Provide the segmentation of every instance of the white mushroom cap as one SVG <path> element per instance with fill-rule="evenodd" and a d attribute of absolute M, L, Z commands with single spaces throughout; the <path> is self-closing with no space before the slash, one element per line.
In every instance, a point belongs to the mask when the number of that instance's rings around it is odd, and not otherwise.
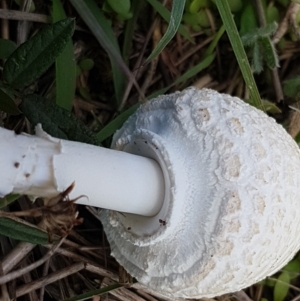
<path fill-rule="evenodd" d="M 234 97 L 206 89 L 200 90 L 190 88 L 181 92 L 159 97 L 142 105 L 115 136 L 113 142 L 113 148 L 127 152 L 153 158 L 158 161 L 163 171 L 166 185 L 166 192 L 163 207 L 156 216 L 146 217 L 130 214 L 120 214 L 106 210 L 102 212 L 101 218 L 112 250 L 112 254 L 125 269 L 140 282 L 156 292 L 172 298 L 192 298 L 211 297 L 240 290 L 274 273 L 286 264 L 300 247 L 300 208 L 299 204 L 300 186 L 300 158 L 298 146 L 281 126 L 262 112 Z"/>

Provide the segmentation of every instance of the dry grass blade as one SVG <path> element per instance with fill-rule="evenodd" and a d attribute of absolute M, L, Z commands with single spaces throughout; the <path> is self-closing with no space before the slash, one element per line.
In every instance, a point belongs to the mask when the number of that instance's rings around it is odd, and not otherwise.
<path fill-rule="evenodd" d="M 54 282 L 64 278 L 68 276 L 78 272 L 84 269 L 86 264 L 82 263 L 76 263 L 62 270 L 55 272 L 37 280 L 29 284 L 19 287 L 16 291 L 16 297 L 19 297 L 24 295 L 32 291 L 40 288 Z"/>
<path fill-rule="evenodd" d="M 50 258 L 53 256 L 53 255 L 63 242 L 64 240 L 64 238 L 62 238 L 58 243 L 54 245 L 50 251 L 43 257 L 39 260 L 32 264 L 28 266 L 18 270 L 2 276 L 0 276 L 0 284 L 2 284 L 6 283 L 23 275 L 35 269 L 44 263 Z"/>

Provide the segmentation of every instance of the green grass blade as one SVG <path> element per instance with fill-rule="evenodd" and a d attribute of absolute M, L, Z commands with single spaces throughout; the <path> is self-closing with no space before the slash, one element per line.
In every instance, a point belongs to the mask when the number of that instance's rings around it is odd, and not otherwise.
<path fill-rule="evenodd" d="M 169 23 L 171 18 L 171 14 L 170 11 L 163 6 L 162 3 L 156 0 L 147 0 L 147 1 L 159 14 L 167 23 Z M 190 42 L 195 43 L 193 38 L 183 25 L 179 25 L 178 32 L 184 37 L 190 41 Z"/>
<path fill-rule="evenodd" d="M 140 9 L 143 4 L 143 1 L 137 0 L 133 0 L 131 5 L 132 7 L 132 11 L 133 17 L 127 21 L 124 34 L 124 41 L 122 51 L 123 58 L 126 64 L 128 65 L 131 47 L 132 43 L 132 39 L 133 37 L 136 24 L 139 14 Z"/>
<path fill-rule="evenodd" d="M 240 37 L 229 6 L 227 0 L 214 0 L 217 7 L 221 17 L 227 33 L 232 47 L 239 65 L 241 71 L 250 95 L 251 100 L 255 103 L 255 106 L 263 110 L 263 105 L 259 93 L 258 89 L 256 85 L 252 71 L 246 54 Z"/>
<path fill-rule="evenodd" d="M 199 63 L 191 68 L 182 75 L 177 79 L 176 79 L 172 85 L 172 86 L 183 82 L 193 77 L 200 72 L 210 66 L 213 61 L 215 58 L 215 53 L 212 53 L 206 57 Z"/>
<path fill-rule="evenodd" d="M 124 123 L 136 110 L 139 106 L 141 104 L 136 104 L 122 113 L 108 124 L 97 134 L 96 135 L 97 142 L 100 143 L 112 135 L 120 128 L 121 128 Z"/>
<path fill-rule="evenodd" d="M 86 293 L 73 297 L 66 299 L 62 300 L 65 301 L 81 301 L 88 300 L 92 299 L 93 296 L 98 296 L 109 292 L 122 287 L 124 286 L 121 284 L 114 284 L 103 288 L 102 288 L 90 291 Z"/>
<path fill-rule="evenodd" d="M 225 32 L 225 28 L 224 25 L 222 25 L 216 34 L 214 38 L 210 44 L 207 48 L 205 52 L 204 57 L 205 57 L 213 53 L 220 39 L 224 33 Z"/>
<path fill-rule="evenodd" d="M 90 29 L 93 34 L 98 41 L 108 54 L 111 62 L 112 69 L 114 81 L 114 88 L 117 101 L 119 104 L 121 101 L 124 93 L 125 85 L 125 73 L 128 77 L 132 77 L 132 75 L 122 58 L 118 44 L 113 31 L 108 20 L 107 20 L 102 12 L 94 0 L 69 0 Z"/>
<path fill-rule="evenodd" d="M 148 63 L 154 58 L 162 52 L 162 51 L 170 41 L 175 35 L 178 29 L 181 22 L 182 17 L 185 5 L 185 0 L 173 0 L 173 3 L 171 12 L 170 21 L 166 32 L 155 48 L 145 62 Z"/>
<path fill-rule="evenodd" d="M 0 208 L 1 208 L 5 207 L 19 198 L 21 196 L 18 194 L 9 194 L 2 198 L 0 198 Z"/>
<path fill-rule="evenodd" d="M 56 104 L 61 107 L 67 110 L 71 110 L 73 103 L 75 95 L 76 73 L 76 66 L 72 41 L 70 40 L 66 45 L 64 50 L 56 60 L 55 67 L 56 65 Z M 66 15 L 60 0 L 52 0 L 52 16 L 53 22 L 56 22 L 66 18 Z"/>
<path fill-rule="evenodd" d="M 69 18 L 47 26 L 30 39 L 17 48 L 8 58 L 4 66 L 3 73 L 3 77 L 6 82 L 14 88 L 22 88 L 28 85 L 38 78 L 53 64 L 55 60 L 62 52 L 73 34 L 74 26 L 74 20 Z"/>
<path fill-rule="evenodd" d="M 212 53 L 204 58 L 201 62 L 191 68 L 177 79 L 172 84 L 167 87 L 157 91 L 146 98 L 151 99 L 165 93 L 172 87 L 177 84 L 179 84 L 186 81 L 192 77 L 193 77 L 198 73 L 209 67 L 215 58 L 215 53 Z"/>
<path fill-rule="evenodd" d="M 0 217 L 0 234 L 20 241 L 31 242 L 29 243 L 43 245 L 48 243 L 48 237 L 47 233 L 39 229 L 27 222 L 21 219 L 16 217 L 12 218 Z"/>

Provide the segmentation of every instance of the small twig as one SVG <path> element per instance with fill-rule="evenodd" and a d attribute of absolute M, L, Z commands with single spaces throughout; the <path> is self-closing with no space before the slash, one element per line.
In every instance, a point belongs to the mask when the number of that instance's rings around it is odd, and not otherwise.
<path fill-rule="evenodd" d="M 42 276 L 45 277 L 47 276 L 49 268 L 50 263 L 50 259 L 48 259 L 45 263 L 43 269 Z M 45 286 L 43 285 L 40 289 L 40 298 L 38 299 L 43 300 L 44 300 L 44 298 Z"/>
<path fill-rule="evenodd" d="M 86 267 L 87 270 L 93 270 L 94 272 L 95 273 L 104 277 L 109 277 L 113 279 L 117 279 L 117 276 L 113 273 L 103 268 L 97 264 L 93 261 L 85 257 L 65 249 L 61 248 L 59 248 L 56 252 L 56 253 L 73 259 L 77 261 L 86 262 L 84 263 L 89 264 Z M 43 247 L 50 248 L 51 248 L 51 245 L 46 245 Z"/>
<path fill-rule="evenodd" d="M 30 24 L 29 21 L 25 20 L 19 20 L 17 28 L 17 44 L 19 45 L 23 43 L 27 40 L 29 33 Z M 21 3 L 21 9 L 22 13 L 27 12 L 29 12 L 30 8 L 32 4 L 32 0 L 23 0 Z"/>
<path fill-rule="evenodd" d="M 6 274 L 14 268 L 19 262 L 25 258 L 28 254 L 36 245 L 26 242 L 21 242 L 6 256 L 4 258 L 0 263 L 1 266 L 3 271 L 3 274 Z"/>
<path fill-rule="evenodd" d="M 237 292 L 236 292 L 232 294 L 237 300 L 242 301 L 254 301 L 242 290 Z"/>
<path fill-rule="evenodd" d="M 22 268 L 18 270 L 2 276 L 0 276 L 0 284 L 2 284 L 6 283 L 23 275 L 29 272 L 38 267 L 48 260 L 48 259 L 52 257 L 53 255 L 63 242 L 65 238 L 64 236 L 63 238 L 61 238 L 59 242 L 53 246 L 51 250 L 44 256 L 42 258 L 26 267 Z"/>
<path fill-rule="evenodd" d="M 4 39 L 9 39 L 9 29 L 8 20 L 2 19 L 1 22 L 1 37 Z M 7 5 L 6 1 L 1 1 L 1 5 L 2 9 L 7 9 Z"/>
<path fill-rule="evenodd" d="M 150 63 L 150 67 L 147 72 L 145 79 L 141 87 L 143 94 L 146 94 L 146 92 L 148 88 L 149 87 L 156 70 L 159 59 L 159 56 L 156 56 Z M 161 39 L 162 37 L 160 30 L 160 20 L 159 18 L 157 22 L 154 23 L 156 24 L 152 37 L 153 45 L 153 49 L 155 48 Z M 139 99 L 140 103 L 142 100 L 143 99 Z"/>
<path fill-rule="evenodd" d="M 24 285 L 20 287 L 16 290 L 16 296 L 17 298 L 30 292 L 37 289 L 50 284 L 82 270 L 85 269 L 85 264 L 81 262 L 80 263 L 76 263 L 70 266 L 58 271 L 41 278 L 28 284 Z"/>
<path fill-rule="evenodd" d="M 300 104 L 298 103 L 297 103 L 293 105 L 295 106 L 289 106 L 293 111 L 291 112 L 289 120 L 288 133 L 294 138 L 297 136 L 300 131 Z"/>
<path fill-rule="evenodd" d="M 51 23 L 51 17 L 46 15 L 39 14 L 26 12 L 16 11 L 14 10 L 0 9 L 0 19 L 17 20 L 23 21 L 27 21 L 43 23 Z"/>
<path fill-rule="evenodd" d="M 300 9 L 300 5 L 299 3 L 291 2 L 282 21 L 281 21 L 277 30 L 273 37 L 273 44 L 277 44 L 287 31 L 289 27 L 289 23 L 293 24 L 293 28 L 298 37 L 299 37 L 299 31 L 298 26 L 296 20 L 296 16 Z"/>

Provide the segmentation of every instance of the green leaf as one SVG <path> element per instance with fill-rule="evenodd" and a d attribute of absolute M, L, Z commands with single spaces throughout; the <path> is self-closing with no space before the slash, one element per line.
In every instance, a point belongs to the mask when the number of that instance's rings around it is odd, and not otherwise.
<path fill-rule="evenodd" d="M 249 91 L 250 97 L 258 108 L 264 110 L 260 95 L 253 76 L 251 68 L 240 37 L 228 4 L 227 0 L 215 0 L 215 2 L 222 20 L 230 41 L 232 47 L 239 65 L 242 74 L 245 81 L 247 87 Z"/>
<path fill-rule="evenodd" d="M 17 46 L 13 41 L 4 39 L 0 39 L 0 59 L 7 59 L 17 47 Z"/>
<path fill-rule="evenodd" d="M 288 272 L 282 272 L 279 276 L 276 283 L 274 287 L 274 301 L 283 301 L 287 295 L 287 294 L 289 290 L 290 277 Z"/>
<path fill-rule="evenodd" d="M 220 39 L 223 35 L 225 31 L 225 28 L 223 24 L 219 29 L 217 33 L 215 35 L 211 43 L 210 44 L 206 49 L 204 55 L 204 57 L 206 57 L 212 54 L 216 47 Z"/>
<path fill-rule="evenodd" d="M 162 3 L 156 0 L 147 0 L 147 1 L 160 15 L 167 23 L 170 23 L 171 15 L 170 11 L 163 6 Z M 178 32 L 184 37 L 190 41 L 190 42 L 195 43 L 194 39 L 193 38 L 183 25 L 179 25 Z"/>
<path fill-rule="evenodd" d="M 107 2 L 113 10 L 115 12 L 119 14 L 127 14 L 130 10 L 130 4 L 131 6 L 130 0 L 106 0 Z"/>
<path fill-rule="evenodd" d="M 94 66 L 94 61 L 91 59 L 84 59 L 80 61 L 79 65 L 82 70 L 87 71 L 91 70 Z"/>
<path fill-rule="evenodd" d="M 132 3 L 132 9 L 133 17 L 129 20 L 126 23 L 126 25 L 124 33 L 124 39 L 122 51 L 123 58 L 126 64 L 128 65 L 132 44 L 132 40 L 134 35 L 134 31 L 136 27 L 136 25 L 140 10 L 143 4 L 143 1 L 137 0 L 133 0 Z"/>
<path fill-rule="evenodd" d="M 122 113 L 108 124 L 97 134 L 96 133 L 96 138 L 99 143 L 100 143 L 112 135 L 120 128 L 121 128 L 124 123 L 137 109 L 140 105 L 141 104 L 136 104 Z"/>
<path fill-rule="evenodd" d="M 0 198 L 0 208 L 6 207 L 8 205 L 16 200 L 21 196 L 17 194 L 10 194 L 2 198 Z"/>
<path fill-rule="evenodd" d="M 12 218 L 0 217 L 0 234 L 20 241 L 29 242 L 29 243 L 43 245 L 48 243 L 48 234 L 32 225 L 19 218 L 14 217 L 12 220 Z"/>
<path fill-rule="evenodd" d="M 242 36 L 250 32 L 258 27 L 258 25 L 256 17 L 256 12 L 254 8 L 253 4 L 248 4 L 243 10 L 241 17 L 240 24 L 240 32 L 241 36 Z"/>
<path fill-rule="evenodd" d="M 253 29 L 242 36 L 241 38 L 244 46 L 250 46 L 250 45 L 255 43 L 257 40 L 265 37 L 269 37 L 275 32 L 278 27 L 278 25 L 274 22 L 264 27 L 258 28 Z"/>
<path fill-rule="evenodd" d="M 74 27 L 74 19 L 66 19 L 51 25 L 49 25 L 30 39 L 16 49 L 7 60 L 4 66 L 3 74 L 4 80 L 14 88 L 22 88 L 30 84 L 44 73 L 48 69 L 58 56 L 64 49 L 67 43 L 70 39 L 73 33 Z"/>
<path fill-rule="evenodd" d="M 25 115 L 34 126 L 41 123 L 44 130 L 51 135 L 58 138 L 65 139 L 69 139 L 75 141 L 83 142 L 91 144 L 96 144 L 95 138 L 91 131 L 76 119 L 72 113 L 62 108 L 38 95 L 32 94 L 26 96 L 20 106 L 20 108 Z"/>
<path fill-rule="evenodd" d="M 74 53 L 73 44 L 71 40 L 69 40 L 66 45 L 63 51 L 57 58 L 55 63 L 56 69 L 56 75 L 55 79 L 56 87 L 56 104 L 63 108 L 67 110 L 71 110 L 75 96 L 76 74 L 76 66 Z M 52 0 L 53 5 L 52 8 L 52 16 L 53 22 L 56 22 L 66 18 L 66 15 L 60 0 Z"/>
<path fill-rule="evenodd" d="M 161 53 L 166 46 L 175 35 L 180 25 L 185 5 L 185 0 L 173 0 L 172 8 L 171 12 L 170 21 L 166 32 L 155 48 L 145 62 L 148 63 L 154 58 Z"/>
<path fill-rule="evenodd" d="M 5 91 L 0 88 L 0 110 L 12 115 L 17 115 L 21 113 L 14 101 Z"/>
<path fill-rule="evenodd" d="M 295 259 L 289 262 L 283 269 L 283 271 L 285 271 L 289 272 L 289 275 L 291 280 L 299 276 L 300 270 L 300 263 L 298 259 L 299 258 L 295 258 Z"/>
<path fill-rule="evenodd" d="M 274 69 L 275 67 L 279 67 L 279 61 L 277 53 L 275 48 L 270 38 L 271 37 L 264 37 L 262 38 L 261 39 L 261 43 L 263 50 L 263 57 L 267 65 L 270 69 Z"/>
<path fill-rule="evenodd" d="M 263 105 L 266 112 L 269 112 L 273 114 L 277 114 L 282 113 L 282 112 L 279 107 L 277 107 L 274 103 L 264 99 L 262 99 Z M 255 106 L 255 104 L 253 102 L 245 100 L 245 101 L 253 106 Z"/>
<path fill-rule="evenodd" d="M 257 41 L 255 41 L 252 47 L 252 67 L 254 72 L 259 74 L 263 69 L 263 60 L 262 55 L 260 49 L 260 43 Z"/>
<path fill-rule="evenodd" d="M 289 97 L 295 98 L 299 95 L 300 91 L 300 76 L 298 75 L 290 79 L 285 81 L 283 86 L 284 94 Z"/>
<path fill-rule="evenodd" d="M 111 62 L 112 69 L 114 81 L 114 88 L 116 97 L 118 104 L 122 101 L 123 96 L 125 87 L 125 80 L 124 73 L 130 78 L 132 78 L 132 74 L 124 62 L 122 58 L 118 44 L 113 31 L 109 22 L 105 17 L 103 13 L 98 6 L 94 0 L 70 0 L 75 9 L 85 22 L 98 41 L 108 54 Z"/>
<path fill-rule="evenodd" d="M 89 300 L 94 296 L 99 296 L 103 294 L 107 293 L 116 289 L 123 287 L 123 285 L 121 284 L 115 284 L 102 288 L 98 289 L 89 291 L 89 292 L 66 299 L 63 300 L 66 301 L 78 301 Z"/>

